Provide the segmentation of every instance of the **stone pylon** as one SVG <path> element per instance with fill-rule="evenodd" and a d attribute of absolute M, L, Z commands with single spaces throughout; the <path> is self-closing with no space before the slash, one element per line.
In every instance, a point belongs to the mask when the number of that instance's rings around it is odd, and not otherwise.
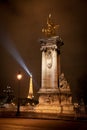
<path fill-rule="evenodd" d="M 47 28 L 41 30 L 46 34 L 46 38 L 42 39 L 40 39 L 40 43 L 41 47 L 40 48 L 42 56 L 41 71 L 41 86 L 38 92 L 39 96 L 39 103 L 36 107 L 35 110 L 36 112 L 45 113 L 69 113 L 73 112 L 72 98 L 70 89 L 68 84 L 64 84 L 67 83 L 65 79 L 64 78 L 63 73 L 61 77 L 60 64 L 60 50 L 62 45 L 64 44 L 60 36 L 57 36 L 55 32 L 58 25 L 54 25 L 51 20 L 51 15 L 49 15 L 49 18 L 47 20 Z"/>
<path fill-rule="evenodd" d="M 45 33 L 46 37 L 47 38 L 41 39 L 40 38 L 40 42 L 41 48 L 40 48 L 42 55 L 42 62 L 41 73 L 42 71 L 41 76 L 41 87 L 38 92 L 39 94 L 39 103 L 37 107 L 36 106 L 36 110 L 39 112 L 50 113 L 59 113 L 61 110 L 60 100 L 59 87 L 58 89 L 59 85 L 59 79 L 58 79 L 60 71 L 59 72 L 60 65 L 59 67 L 60 62 L 59 64 L 60 47 L 64 44 L 63 43 L 60 37 L 56 35 L 56 30 L 59 26 L 60 25 L 56 25 L 52 22 L 51 18 L 51 14 L 49 14 L 49 16 L 47 20 L 47 28 L 43 28 L 42 31 L 43 32 Z"/>
<path fill-rule="evenodd" d="M 39 94 L 39 103 L 37 107 L 36 106 L 36 110 L 39 112 L 50 113 L 60 113 L 61 109 L 60 100 L 60 94 L 58 86 L 59 69 L 59 58 L 58 60 L 59 56 L 58 51 L 63 44 L 63 43 L 60 38 L 59 36 L 54 36 L 56 37 L 52 37 L 47 39 L 41 39 L 40 41 L 41 45 L 42 59 L 42 67 L 41 71 L 42 69 L 41 80 L 41 87 L 38 92 Z"/>

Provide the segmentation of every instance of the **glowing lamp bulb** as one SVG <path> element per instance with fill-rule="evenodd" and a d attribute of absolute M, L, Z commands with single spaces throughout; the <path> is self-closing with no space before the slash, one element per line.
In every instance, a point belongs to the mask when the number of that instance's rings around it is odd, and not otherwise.
<path fill-rule="evenodd" d="M 22 79 L 22 74 L 20 73 L 17 74 L 17 79 L 20 80 Z"/>

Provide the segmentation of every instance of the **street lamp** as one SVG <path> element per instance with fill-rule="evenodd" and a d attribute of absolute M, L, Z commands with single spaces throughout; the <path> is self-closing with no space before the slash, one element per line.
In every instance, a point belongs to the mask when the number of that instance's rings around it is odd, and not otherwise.
<path fill-rule="evenodd" d="M 17 113 L 16 114 L 17 116 L 20 115 L 20 80 L 22 79 L 22 75 L 21 72 L 18 72 L 17 76 L 18 82 L 18 92 L 17 105 Z"/>

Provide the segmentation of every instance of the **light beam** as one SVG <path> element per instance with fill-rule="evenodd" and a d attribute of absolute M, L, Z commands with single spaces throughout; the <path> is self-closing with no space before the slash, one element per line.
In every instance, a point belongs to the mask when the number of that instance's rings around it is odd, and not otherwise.
<path fill-rule="evenodd" d="M 17 50 L 15 46 L 14 47 L 14 43 L 13 45 L 12 42 L 7 36 L 3 36 L 3 34 L 1 38 L 2 40 L 2 44 L 5 49 L 10 53 L 8 54 L 12 54 L 11 55 L 18 63 L 27 73 L 29 76 L 30 74 L 30 78 L 32 76 L 28 68 L 25 64 L 25 63 L 20 55 Z"/>

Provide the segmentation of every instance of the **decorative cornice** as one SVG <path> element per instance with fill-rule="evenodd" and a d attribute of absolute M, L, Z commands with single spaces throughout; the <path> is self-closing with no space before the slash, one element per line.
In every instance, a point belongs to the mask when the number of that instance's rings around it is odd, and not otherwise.
<path fill-rule="evenodd" d="M 58 50 L 60 50 L 60 46 L 62 46 L 64 44 L 62 40 L 59 36 L 54 36 L 56 37 L 52 37 L 47 39 L 41 39 L 39 40 L 41 45 L 41 49 L 39 50 L 44 51 L 48 50 L 46 49 L 50 49 L 55 50 L 53 49 Z"/>

